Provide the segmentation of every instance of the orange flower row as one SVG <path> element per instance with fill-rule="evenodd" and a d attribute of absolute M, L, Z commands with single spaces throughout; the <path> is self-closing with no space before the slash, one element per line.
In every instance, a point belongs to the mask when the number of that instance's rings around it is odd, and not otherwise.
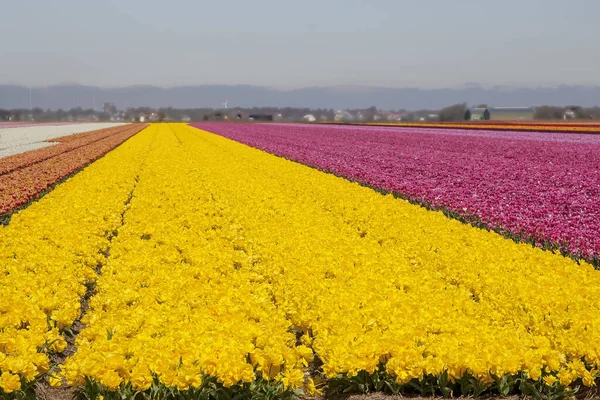
<path fill-rule="evenodd" d="M 117 132 L 131 127 L 131 124 L 123 124 L 123 125 L 106 128 L 75 134 L 71 134 L 50 139 L 45 142 L 52 142 L 65 143 L 78 141 L 86 138 L 93 137 L 97 137 L 102 132 Z"/>
<path fill-rule="evenodd" d="M 50 140 L 47 142 L 60 142 L 53 146 L 38 149 L 19 154 L 17 154 L 0 159 L 0 175 L 4 175 L 12 172 L 18 169 L 24 168 L 67 152 L 69 152 L 92 143 L 123 132 L 131 129 L 131 125 L 120 126 L 108 128 L 66 136 Z"/>
<path fill-rule="evenodd" d="M 83 145 L 76 140 L 70 143 L 79 143 L 78 147 L 49 157 L 38 162 L 34 162 L 22 167 L 0 176 L 0 215 L 6 214 L 18 207 L 26 204 L 43 192 L 50 189 L 54 184 L 104 155 L 146 127 L 146 124 L 130 125 L 108 135 L 105 130 L 95 131 L 96 134 L 86 136 L 87 144 Z M 32 160 L 37 156 L 22 155 L 24 160 L 30 156 Z M 53 149 L 49 147 L 41 150 Z"/>

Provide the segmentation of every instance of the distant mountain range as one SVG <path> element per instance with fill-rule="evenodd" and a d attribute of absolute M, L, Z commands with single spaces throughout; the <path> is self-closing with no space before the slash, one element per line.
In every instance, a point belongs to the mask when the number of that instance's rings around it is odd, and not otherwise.
<path fill-rule="evenodd" d="M 146 106 L 151 107 L 200 108 L 209 107 L 220 108 L 222 103 L 227 100 L 230 107 L 275 106 L 284 107 L 331 108 L 339 109 L 375 106 L 381 109 L 438 109 L 452 104 L 465 102 L 470 105 L 485 104 L 496 106 L 527 106 L 550 105 L 558 106 L 577 105 L 588 107 L 600 105 L 600 87 L 589 86 L 566 86 L 531 88 L 513 88 L 498 86 L 487 88 L 471 83 L 461 88 L 431 89 L 362 87 L 355 86 L 313 87 L 299 89 L 283 90 L 251 85 L 202 85 L 165 88 L 153 86 L 134 86 L 115 88 L 106 88 L 69 84 L 51 86 L 31 89 L 31 102 L 33 106 L 48 109 L 69 109 L 74 107 L 91 108 L 100 108 L 104 102 L 110 102 L 121 108 Z M 0 85 L 0 108 L 30 108 L 30 88 L 17 85 Z"/>

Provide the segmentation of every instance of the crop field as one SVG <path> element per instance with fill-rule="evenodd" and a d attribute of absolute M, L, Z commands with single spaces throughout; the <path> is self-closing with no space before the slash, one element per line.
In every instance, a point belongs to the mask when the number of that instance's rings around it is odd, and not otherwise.
<path fill-rule="evenodd" d="M 70 394 L 90 399 L 269 399 L 373 392 L 427 396 L 527 395 L 539 399 L 594 395 L 600 368 L 600 245 L 600 136 L 578 134 L 283 124 L 200 123 L 192 125 L 160 123 L 118 126 L 56 139 L 57 145 L 0 159 L 0 194 L 0 213 L 8 216 L 0 230 L 0 398 L 18 399 Z"/>
<path fill-rule="evenodd" d="M 35 128 L 20 128 L 8 129 L 9 133 L 7 143 L 12 144 L 27 141 L 31 144 L 43 143 L 33 141 L 51 136 L 51 142 L 42 142 L 49 145 L 35 150 L 0 158 L 0 218 L 18 207 L 26 204 L 58 182 L 106 153 L 142 129 L 145 125 L 107 124 L 107 128 L 89 131 L 93 127 L 98 129 L 99 125 L 83 124 L 83 126 L 53 128 L 57 127 L 36 126 Z M 7 147 L 11 151 L 20 146 Z M 69 136 L 59 136 L 69 132 Z M 48 133 L 42 130 L 49 129 Z M 24 138 L 18 136 L 19 132 Z M 77 134 L 72 132 L 82 132 Z"/>
<path fill-rule="evenodd" d="M 99 129 L 123 125 L 122 123 L 88 123 L 74 124 L 62 123 L 40 124 L 16 123 L 0 123 L 0 158 L 52 145 L 52 139 L 62 136 L 69 135 L 91 131 Z"/>

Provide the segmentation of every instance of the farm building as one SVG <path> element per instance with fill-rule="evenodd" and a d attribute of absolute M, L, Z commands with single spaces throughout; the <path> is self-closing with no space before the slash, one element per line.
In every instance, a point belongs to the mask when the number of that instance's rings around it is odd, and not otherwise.
<path fill-rule="evenodd" d="M 476 108 L 468 109 L 465 113 L 465 120 L 534 120 L 535 109 L 530 107 L 490 107 L 488 108 Z"/>

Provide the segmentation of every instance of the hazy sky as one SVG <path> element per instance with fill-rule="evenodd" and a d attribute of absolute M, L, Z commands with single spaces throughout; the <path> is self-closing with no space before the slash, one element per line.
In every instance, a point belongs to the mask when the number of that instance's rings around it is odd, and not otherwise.
<path fill-rule="evenodd" d="M 40 86 L 65 82 L 109 86 L 144 84 L 171 86 L 187 84 L 252 84 L 283 88 L 348 84 L 396 87 L 455 87 L 467 82 L 480 82 L 485 85 L 506 84 L 511 85 L 600 84 L 600 22 L 600 0 L 301 0 L 224 0 L 220 1 L 164 0 L 40 0 L 18 1 L 0 0 L 0 82 Z"/>

